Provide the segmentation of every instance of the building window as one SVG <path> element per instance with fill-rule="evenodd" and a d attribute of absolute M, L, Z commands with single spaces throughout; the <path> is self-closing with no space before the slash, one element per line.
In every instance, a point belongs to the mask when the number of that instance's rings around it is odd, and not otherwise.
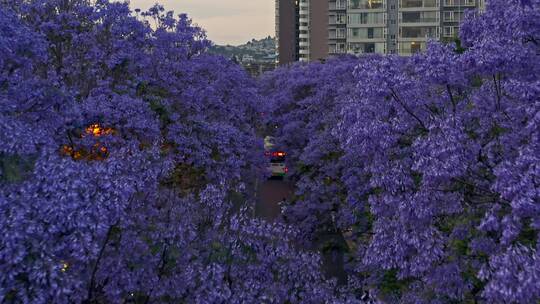
<path fill-rule="evenodd" d="M 475 0 L 444 0 L 444 6 L 474 6 L 476 5 Z"/>
<path fill-rule="evenodd" d="M 352 9 L 379 9 L 384 7 L 384 1 L 382 0 L 349 0 L 349 8 Z"/>
<path fill-rule="evenodd" d="M 380 13 L 376 12 L 378 13 L 353 13 L 348 15 L 348 23 L 351 24 L 384 24 L 384 13 Z"/>
<path fill-rule="evenodd" d="M 385 43 L 371 43 L 367 42 L 365 43 L 349 43 L 348 46 L 349 53 L 357 54 L 372 53 L 378 53 L 382 54 L 385 53 Z"/>
<path fill-rule="evenodd" d="M 401 36 L 399 37 L 406 38 L 437 38 L 437 27 L 402 27 L 400 28 Z"/>
<path fill-rule="evenodd" d="M 401 0 L 399 5 L 403 8 L 413 8 L 432 7 L 437 7 L 438 5 L 437 0 Z M 444 0 L 447 1 L 453 1 L 451 0 Z"/>
<path fill-rule="evenodd" d="M 444 37 L 453 37 L 453 27 L 449 26 L 445 26 L 443 29 L 443 33 Z"/>
<path fill-rule="evenodd" d="M 400 22 L 409 23 L 434 23 L 439 21 L 438 18 L 438 12 L 404 12 L 400 13 Z"/>
<path fill-rule="evenodd" d="M 399 45 L 399 53 L 405 55 L 409 55 L 417 53 L 425 49 L 425 42 L 415 41 L 411 41 L 413 42 L 401 42 Z"/>
<path fill-rule="evenodd" d="M 379 39 L 384 38 L 384 28 L 349 28 L 348 34 L 348 38 L 353 39 Z"/>
<path fill-rule="evenodd" d="M 443 20 L 446 21 L 452 21 L 453 17 L 453 12 L 449 11 L 445 11 L 444 13 L 443 11 Z"/>

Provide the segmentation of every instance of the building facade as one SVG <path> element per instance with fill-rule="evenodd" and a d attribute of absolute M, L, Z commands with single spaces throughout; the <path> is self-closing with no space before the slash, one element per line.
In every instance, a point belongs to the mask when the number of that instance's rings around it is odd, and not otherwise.
<path fill-rule="evenodd" d="M 328 9 L 328 53 L 332 56 L 344 54 L 347 52 L 347 0 L 332 0 L 328 2 L 329 11 Z"/>
<path fill-rule="evenodd" d="M 300 61 L 312 61 L 325 59 L 328 55 L 328 26 L 329 6 L 328 1 L 323 0 L 318 1 L 314 0 L 299 0 L 299 45 L 300 49 L 299 53 Z"/>
<path fill-rule="evenodd" d="M 311 61 L 346 53 L 358 55 L 371 53 L 409 55 L 425 50 L 427 41 L 431 39 L 447 41 L 455 40 L 459 32 L 459 26 L 466 10 L 475 9 L 483 10 L 484 0 L 277 0 L 276 3 L 287 3 L 295 5 L 298 13 L 295 20 L 298 45 L 298 61 Z M 279 15 L 276 21 L 281 23 L 285 21 Z M 281 37 L 277 34 L 278 40 L 281 45 Z"/>
<path fill-rule="evenodd" d="M 278 64 L 283 65 L 292 63 L 299 60 L 299 5 L 298 0 L 276 0 L 275 4 L 276 6 L 275 10 L 276 48 L 276 59 Z"/>

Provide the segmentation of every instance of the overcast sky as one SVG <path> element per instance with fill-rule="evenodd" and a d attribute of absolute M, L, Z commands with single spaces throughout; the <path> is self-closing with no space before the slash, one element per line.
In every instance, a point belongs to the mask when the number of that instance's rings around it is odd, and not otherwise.
<path fill-rule="evenodd" d="M 166 10 L 174 10 L 176 14 L 183 12 L 188 14 L 193 20 L 197 24 L 205 29 L 209 38 L 217 44 L 230 44 L 235 45 L 242 44 L 254 38 L 258 39 L 275 35 L 274 19 L 275 9 L 275 0 L 130 0 L 132 9 L 139 8 L 144 10 L 156 3 L 163 4 Z"/>

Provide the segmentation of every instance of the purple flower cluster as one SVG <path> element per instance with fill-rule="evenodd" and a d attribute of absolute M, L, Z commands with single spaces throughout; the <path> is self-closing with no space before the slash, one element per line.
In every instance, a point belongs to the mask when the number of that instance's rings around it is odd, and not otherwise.
<path fill-rule="evenodd" d="M 306 237 L 315 237 L 331 221 L 349 242 L 349 279 L 375 292 L 380 299 L 391 302 L 414 303 L 450 303 L 476 301 L 503 303 L 533 303 L 540 299 L 538 269 L 540 254 L 540 132 L 540 1 L 488 1 L 486 12 L 469 12 L 461 28 L 460 45 L 430 41 L 426 51 L 409 57 L 387 56 L 367 56 L 357 60 L 345 58 L 281 69 L 267 76 L 259 87 L 270 105 L 268 126 L 273 129 L 279 145 L 290 154 L 290 165 L 297 190 L 289 215 Z"/>
<path fill-rule="evenodd" d="M 127 3 L 74 0 L 13 0 L 0 5 L 0 168 L 0 303 L 258 303 L 322 303 L 347 301 L 348 295 L 336 296 L 336 285 L 322 276 L 319 256 L 295 248 L 292 241 L 297 233 L 286 225 L 264 223 L 248 216 L 253 203 L 245 185 L 265 169 L 262 139 L 257 136 L 262 100 L 253 81 L 240 67 L 225 59 L 205 54 L 210 43 L 201 29 L 193 25 L 186 15 L 177 16 L 158 5 L 145 12 L 131 12 Z"/>
<path fill-rule="evenodd" d="M 279 69 L 255 81 L 233 62 L 205 53 L 211 44 L 185 14 L 176 16 L 158 4 L 145 12 L 131 12 L 126 3 L 76 0 L 12 0 L 0 5 L 0 186 L 0 303 L 362 303 L 367 293 L 389 303 L 448 303 L 465 302 L 532 303 L 540 300 L 540 133 L 540 0 L 490 0 L 484 13 L 469 12 L 461 28 L 459 45 L 429 42 L 426 52 L 409 57 L 388 56 L 344 57 Z M 288 153 L 287 161 L 296 191 L 282 223 L 269 223 L 250 217 L 253 202 L 247 186 L 265 170 L 262 133 L 275 137 L 277 147 Z M 329 234 L 343 236 L 348 282 L 341 286 L 323 276 L 319 254 L 298 249 L 316 245 Z"/>
<path fill-rule="evenodd" d="M 334 134 L 334 130 L 340 119 L 340 108 L 349 101 L 338 99 L 355 90 L 355 82 L 353 76 L 354 67 L 359 63 L 359 58 L 345 57 L 330 60 L 326 63 L 315 63 L 308 65 L 299 64 L 287 69 L 280 69 L 263 77 L 259 85 L 261 93 L 268 101 L 266 123 L 278 146 L 287 152 L 287 161 L 290 168 L 290 178 L 296 185 L 294 204 L 288 208 L 285 217 L 300 228 L 300 241 L 309 244 L 322 232 L 331 229 L 349 227 L 353 222 L 349 205 L 343 203 L 344 184 L 341 179 L 346 164 L 341 160 L 343 153 L 338 137 Z M 332 214 L 339 214 L 337 222 L 332 219 Z"/>

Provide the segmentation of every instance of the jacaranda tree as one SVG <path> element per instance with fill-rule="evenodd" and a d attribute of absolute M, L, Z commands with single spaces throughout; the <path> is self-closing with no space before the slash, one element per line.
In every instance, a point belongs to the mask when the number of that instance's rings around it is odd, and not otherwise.
<path fill-rule="evenodd" d="M 365 289 L 387 303 L 537 303 L 540 299 L 540 198 L 539 193 L 540 159 L 540 0 L 488 0 L 485 13 L 468 12 L 457 45 L 431 41 L 425 52 L 408 57 L 388 56 L 349 57 L 280 69 L 260 79 L 258 86 L 233 62 L 205 53 L 211 44 L 185 14 L 177 16 L 158 5 L 146 11 L 131 11 L 126 3 L 78 0 L 13 0 L 0 3 L 0 211 L 0 303 L 358 303 Z M 265 170 L 262 140 L 256 136 L 264 122 L 279 147 L 286 150 L 296 193 L 282 223 L 268 223 L 251 217 L 252 200 L 246 185 Z M 322 276 L 319 255 L 296 248 L 311 244 L 327 229 L 348 237 L 347 284 L 339 287 Z"/>
<path fill-rule="evenodd" d="M 540 208 L 539 183 L 540 153 L 538 123 L 540 103 L 540 1 L 488 1 L 485 13 L 469 12 L 461 28 L 459 44 L 430 42 L 426 51 L 409 57 L 390 56 L 366 56 L 359 61 L 354 72 L 355 89 L 347 89 L 349 81 L 340 79 L 344 72 L 335 61 L 293 67 L 275 72 L 262 87 L 262 94 L 269 97 L 272 126 L 277 122 L 277 136 L 290 154 L 298 190 L 296 200 L 303 205 L 299 229 L 316 226 L 321 215 L 329 217 L 330 206 L 351 204 L 341 210 L 353 209 L 343 227 L 349 227 L 353 234 L 350 281 L 374 291 L 379 299 L 389 302 L 416 303 L 496 302 L 507 303 L 532 303 L 540 300 L 538 237 Z M 334 158 L 317 160 L 304 167 L 307 159 L 317 154 L 327 156 L 337 153 Z M 325 91 L 325 84 L 344 89 L 333 94 L 317 94 Z M 311 178 L 315 168 L 336 179 Z M 338 140 L 338 146 L 319 139 L 332 135 Z M 317 107 L 329 100 L 333 102 L 318 112 Z M 329 186 L 336 190 L 332 196 L 324 194 Z"/>
<path fill-rule="evenodd" d="M 0 273 L 0 302 L 5 303 L 297 303 L 347 302 L 347 295 L 336 295 L 336 287 L 321 276 L 319 256 L 298 250 L 291 241 L 298 232 L 288 226 L 262 222 L 248 216 L 252 203 L 244 186 L 246 177 L 259 174 L 263 168 L 262 140 L 255 135 L 261 100 L 252 81 L 241 68 L 222 58 L 207 55 L 206 50 L 210 45 L 203 32 L 184 15 L 175 16 L 158 5 L 145 12 L 131 12 L 127 4 L 104 1 L 4 1 L 0 6 L 0 123 L 2 127 L 0 153 Z"/>
<path fill-rule="evenodd" d="M 432 42 L 425 53 L 406 58 L 391 56 L 366 60 L 355 70 L 359 92 L 351 106 L 345 109 L 344 123 L 339 127 L 343 135 L 343 146 L 351 162 L 349 190 L 354 204 L 363 209 L 368 205 L 373 222 L 369 241 L 359 247 L 359 272 L 364 274 L 373 286 L 381 286 L 390 281 L 395 283 L 393 290 L 386 290 L 387 297 L 409 303 L 429 302 L 474 301 L 529 303 L 538 301 L 540 294 L 538 259 L 539 173 L 539 153 L 538 131 L 540 67 L 539 62 L 540 2 L 489 1 L 485 14 L 468 14 L 459 34 L 463 48 Z"/>
<path fill-rule="evenodd" d="M 341 220 L 337 223 L 332 221 L 332 214 L 339 215 L 340 220 L 350 214 L 343 203 L 345 190 L 341 181 L 341 173 L 343 169 L 339 160 L 342 154 L 338 139 L 332 132 L 337 124 L 343 104 L 340 98 L 354 89 L 353 71 L 359 60 L 353 56 L 331 60 L 326 63 L 315 63 L 308 65 L 295 65 L 289 68 L 283 68 L 264 76 L 260 81 L 260 92 L 268 101 L 269 107 L 265 115 L 269 129 L 274 137 L 276 145 L 286 151 L 290 170 L 289 179 L 297 185 L 293 205 L 286 209 L 285 218 L 299 227 L 302 232 L 302 240 L 308 243 L 320 233 L 332 228 L 337 224 L 342 228 L 350 227 L 350 223 L 342 225 Z"/>

